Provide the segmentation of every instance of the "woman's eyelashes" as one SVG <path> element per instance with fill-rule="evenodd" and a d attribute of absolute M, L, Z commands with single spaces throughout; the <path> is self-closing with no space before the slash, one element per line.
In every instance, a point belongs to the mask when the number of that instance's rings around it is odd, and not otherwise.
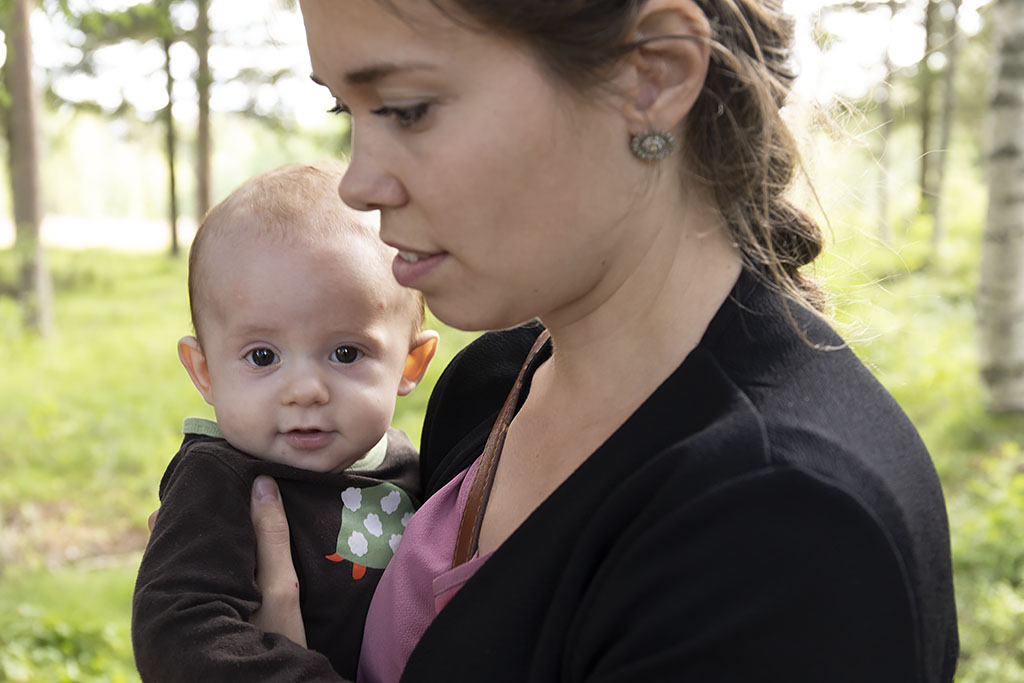
<path fill-rule="evenodd" d="M 376 116 L 393 119 L 400 127 L 409 127 L 421 121 L 429 111 L 430 103 L 426 102 L 422 102 L 407 107 L 383 106 L 370 112 Z"/>
<path fill-rule="evenodd" d="M 382 106 L 369 112 L 375 116 L 392 119 L 401 127 L 410 127 L 421 121 L 427 114 L 431 106 L 430 102 L 421 102 L 407 107 L 391 106 Z M 328 114 L 340 114 L 351 115 L 350 109 L 339 101 L 334 106 L 328 110 Z"/>

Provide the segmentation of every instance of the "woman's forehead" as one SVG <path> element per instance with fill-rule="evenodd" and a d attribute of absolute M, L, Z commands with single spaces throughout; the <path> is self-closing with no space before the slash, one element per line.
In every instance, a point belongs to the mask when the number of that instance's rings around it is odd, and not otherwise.
<path fill-rule="evenodd" d="M 329 87 L 337 95 L 339 89 L 372 86 L 398 74 L 430 77 L 430 71 L 472 70 L 473 63 L 486 59 L 485 53 L 493 51 L 497 43 L 507 43 L 498 37 L 476 28 L 425 0 L 300 0 L 305 24 L 314 80 Z"/>
<path fill-rule="evenodd" d="M 433 39 L 451 40 L 466 32 L 479 33 L 476 29 L 470 30 L 471 24 L 449 11 L 427 0 L 300 0 L 300 7 L 306 24 L 307 32 L 323 38 L 334 36 L 335 42 L 346 42 L 350 44 L 380 44 L 387 41 L 420 38 L 426 41 Z"/>

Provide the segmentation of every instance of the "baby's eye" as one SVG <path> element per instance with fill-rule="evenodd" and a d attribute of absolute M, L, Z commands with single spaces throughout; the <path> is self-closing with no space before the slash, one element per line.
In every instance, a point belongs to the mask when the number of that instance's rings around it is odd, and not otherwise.
<path fill-rule="evenodd" d="M 265 367 L 271 365 L 277 361 L 277 354 L 273 351 L 267 348 L 257 348 L 246 354 L 245 359 L 252 364 L 259 367 Z"/>
<path fill-rule="evenodd" d="M 363 352 L 355 347 L 343 345 L 335 349 L 332 353 L 330 359 L 340 363 L 349 364 L 354 362 L 363 356 Z"/>

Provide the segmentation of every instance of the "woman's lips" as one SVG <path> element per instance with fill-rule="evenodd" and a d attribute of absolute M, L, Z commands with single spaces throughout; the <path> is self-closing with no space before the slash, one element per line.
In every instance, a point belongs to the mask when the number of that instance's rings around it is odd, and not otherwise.
<path fill-rule="evenodd" d="M 427 258 L 431 255 L 428 254 L 423 254 L 416 252 L 401 250 L 399 250 L 398 255 L 403 261 L 414 263 Z"/>
<path fill-rule="evenodd" d="M 313 450 L 321 448 L 329 444 L 334 439 L 334 432 L 323 431 L 312 429 L 296 429 L 284 433 L 283 435 L 286 441 L 294 448 L 302 450 Z"/>
<path fill-rule="evenodd" d="M 400 249 L 394 259 L 392 268 L 395 279 L 401 285 L 407 287 L 416 287 L 416 283 L 424 278 L 428 274 L 441 264 L 447 254 L 443 252 L 432 254 L 427 254 Z"/>

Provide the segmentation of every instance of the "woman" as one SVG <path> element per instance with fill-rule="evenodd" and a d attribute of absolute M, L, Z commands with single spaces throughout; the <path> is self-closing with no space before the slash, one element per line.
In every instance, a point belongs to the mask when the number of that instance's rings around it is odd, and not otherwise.
<path fill-rule="evenodd" d="M 799 272 L 822 248 L 818 227 L 783 198 L 797 155 L 779 113 L 789 89 L 791 25 L 774 0 L 301 0 L 315 80 L 329 88 L 353 124 L 352 158 L 339 194 L 356 209 L 380 210 L 382 239 L 399 250 L 393 271 L 400 284 L 419 289 L 438 318 L 461 329 L 494 329 L 453 360 L 432 395 L 422 437 L 424 488 L 434 495 L 414 517 L 370 607 L 360 667 L 363 680 L 436 680 L 937 681 L 951 681 L 958 647 L 947 529 L 942 493 L 928 454 L 903 413 L 816 312 L 821 295 Z M 253 506 L 266 599 L 260 624 L 302 641 L 283 521 L 271 481 L 258 481 Z M 521 392 L 498 414 L 523 366 Z"/>

